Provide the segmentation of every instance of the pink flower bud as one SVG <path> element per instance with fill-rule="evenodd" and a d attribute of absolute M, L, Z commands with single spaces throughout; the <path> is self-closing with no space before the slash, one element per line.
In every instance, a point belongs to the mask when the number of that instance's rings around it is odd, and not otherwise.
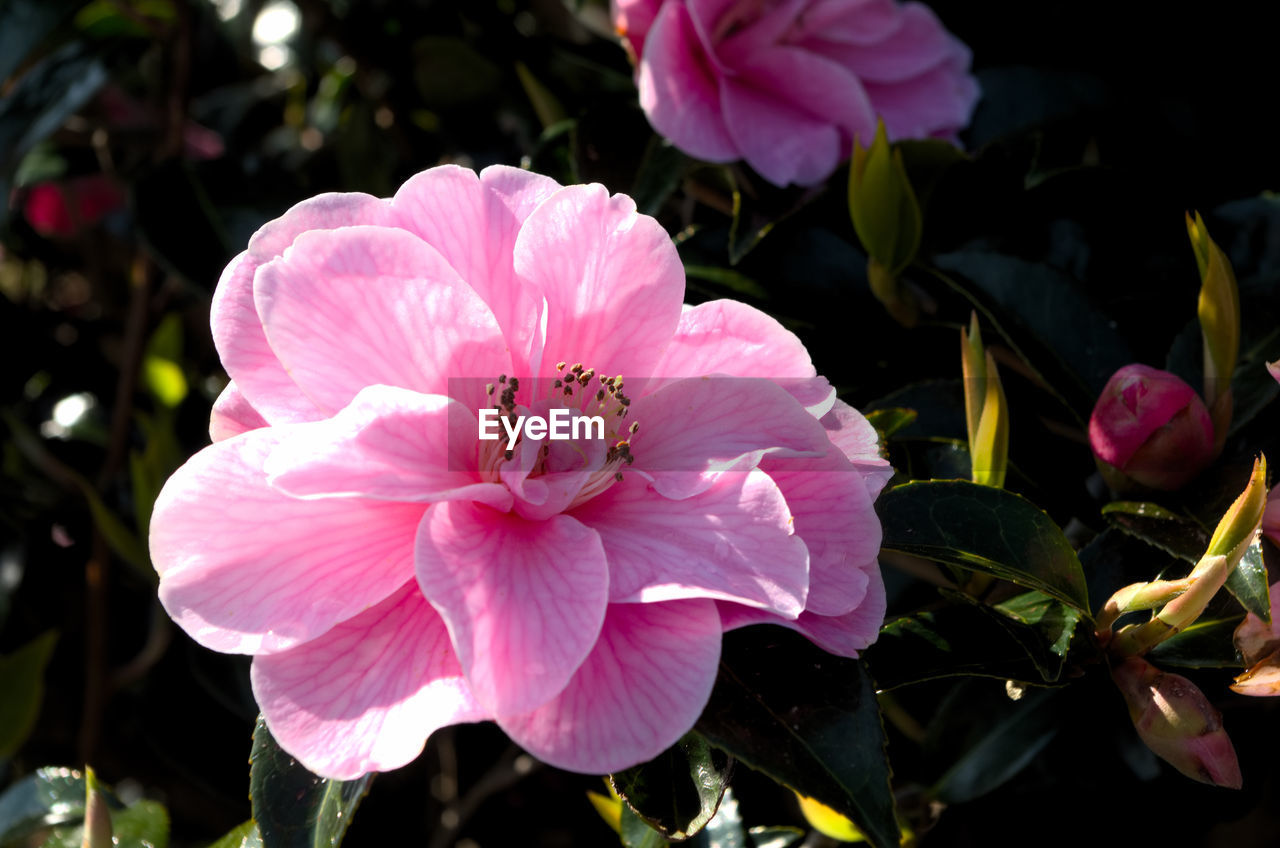
<path fill-rule="evenodd" d="M 1179 675 L 1163 672 L 1140 658 L 1131 656 L 1112 670 L 1112 676 L 1127 704 L 1130 716 L 1141 739 L 1153 752 L 1187 776 L 1199 781 L 1229 788 L 1241 788 L 1242 778 L 1234 748 L 1222 725 L 1221 715 L 1191 681 Z"/>
<path fill-rule="evenodd" d="M 1119 369 L 1109 380 L 1092 412 L 1089 424 L 1090 444 L 1108 482 L 1118 488 L 1130 488 L 1132 484 L 1163 490 L 1173 490 L 1185 485 L 1214 459 L 1214 430 L 1208 411 L 1200 398 L 1190 386 L 1173 374 L 1140 364 L 1132 364 Z"/>

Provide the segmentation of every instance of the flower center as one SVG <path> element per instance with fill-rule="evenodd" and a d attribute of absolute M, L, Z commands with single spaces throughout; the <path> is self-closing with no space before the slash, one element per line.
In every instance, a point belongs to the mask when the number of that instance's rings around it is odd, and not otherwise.
<path fill-rule="evenodd" d="M 479 465 L 483 478 L 496 482 L 503 466 L 516 461 L 529 469 L 528 477 L 588 470 L 576 495 L 566 508 L 570 508 L 598 495 L 623 478 L 623 473 L 634 461 L 630 440 L 639 430 L 639 421 L 627 421 L 632 399 L 625 393 L 622 375 L 606 376 L 580 363 L 557 363 L 556 377 L 533 382 L 544 387 L 543 399 L 530 399 L 529 405 L 520 404 L 521 379 L 502 375 L 484 388 L 499 418 L 500 436 L 496 441 L 481 441 Z M 529 442 L 538 443 L 536 458 L 516 457 L 524 449 L 536 449 Z M 536 435 L 530 435 L 527 424 L 535 418 L 541 418 Z"/>

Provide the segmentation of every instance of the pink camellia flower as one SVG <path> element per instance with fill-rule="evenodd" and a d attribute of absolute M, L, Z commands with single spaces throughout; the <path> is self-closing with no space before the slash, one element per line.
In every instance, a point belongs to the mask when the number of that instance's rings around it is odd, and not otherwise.
<path fill-rule="evenodd" d="M 1131 364 L 1121 368 L 1110 378 L 1092 412 L 1089 424 L 1090 445 L 1112 487 L 1121 489 L 1131 487 L 1130 482 L 1153 489 L 1174 490 L 1188 482 L 1209 464 L 1215 456 L 1213 427 L 1208 411 L 1195 391 L 1176 375 L 1140 364 Z"/>
<path fill-rule="evenodd" d="M 716 163 L 744 159 L 764 178 L 777 185 L 818 183 L 849 156 L 855 136 L 869 145 L 880 116 L 891 139 L 935 137 L 950 138 L 967 124 L 980 92 L 969 71 L 970 51 L 946 31 L 930 9 L 915 1 L 899 5 L 895 0 L 613 0 L 614 24 L 634 50 L 640 102 L 654 129 L 690 155 Z"/>
<path fill-rule="evenodd" d="M 871 504 L 891 472 L 865 419 L 835 398 L 798 339 L 765 314 L 730 300 L 683 307 L 684 272 L 669 236 L 625 196 L 611 196 L 599 185 L 562 187 L 548 178 L 501 166 L 474 172 L 446 165 L 412 177 L 391 199 L 335 193 L 307 200 L 263 227 L 225 271 L 212 301 L 213 337 L 232 382 L 214 406 L 213 441 L 173 475 L 156 502 L 150 542 L 165 609 L 195 640 L 212 649 L 253 655 L 253 690 L 274 738 L 312 771 L 339 779 L 399 767 L 417 756 L 430 732 L 448 724 L 492 719 L 535 756 L 566 769 L 602 774 L 648 760 L 689 731 L 710 695 L 724 630 L 764 621 L 792 626 L 829 651 L 852 657 L 875 638 L 885 610 L 877 557 L 881 530 Z M 587 424 L 571 438 L 479 439 L 486 420 L 497 430 L 534 418 Z"/>

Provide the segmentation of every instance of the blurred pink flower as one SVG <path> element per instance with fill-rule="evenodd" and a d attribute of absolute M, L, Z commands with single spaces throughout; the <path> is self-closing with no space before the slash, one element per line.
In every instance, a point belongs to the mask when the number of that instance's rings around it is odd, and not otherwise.
<path fill-rule="evenodd" d="M 688 154 L 714 163 L 744 159 L 764 178 L 777 185 L 818 183 L 849 157 L 855 136 L 869 146 L 880 116 L 891 139 L 932 137 L 951 138 L 968 123 L 980 91 L 969 71 L 971 51 L 947 32 L 927 5 L 889 0 L 613 0 L 614 23 L 633 49 L 641 104 L 654 129 Z"/>
<path fill-rule="evenodd" d="M 1108 474 L 1109 482 L 1118 489 L 1129 481 L 1154 489 L 1174 490 L 1189 482 L 1214 459 L 1214 431 L 1208 411 L 1195 391 L 1176 375 L 1140 364 L 1121 367 L 1108 381 L 1092 412 L 1089 424 L 1090 443 L 1096 458 L 1122 473 L 1128 480 Z"/>
<path fill-rule="evenodd" d="M 45 237 L 71 238 L 96 224 L 113 211 L 123 207 L 126 201 L 125 193 L 115 181 L 103 174 L 92 174 L 63 180 L 39 182 L 20 192 L 23 215 L 35 231 Z"/>
<path fill-rule="evenodd" d="M 884 590 L 876 563 L 881 531 L 871 503 L 891 473 L 866 419 L 836 399 L 797 338 L 763 313 L 730 300 L 683 307 L 684 272 L 669 236 L 625 197 L 500 166 L 474 172 L 446 165 L 415 175 L 390 199 L 335 193 L 307 200 L 263 227 L 223 273 L 212 306 L 213 338 L 232 381 L 213 408 L 210 445 L 174 474 L 156 502 L 150 541 L 165 609 L 195 640 L 215 650 L 251 654 L 253 690 L 274 738 L 312 771 L 339 779 L 397 767 L 415 758 L 431 731 L 448 724 L 493 719 L 535 756 L 568 770 L 601 773 L 644 762 L 677 740 L 698 719 L 715 679 L 723 630 L 764 621 L 791 626 L 831 652 L 853 656 L 875 638 L 884 613 Z M 479 442 L 477 410 L 495 405 L 512 414 L 602 414 L 610 422 L 607 440 Z"/>

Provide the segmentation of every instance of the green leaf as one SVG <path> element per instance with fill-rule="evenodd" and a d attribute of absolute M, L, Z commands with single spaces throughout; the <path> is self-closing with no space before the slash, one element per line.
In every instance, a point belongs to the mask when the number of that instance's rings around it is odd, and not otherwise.
<path fill-rule="evenodd" d="M 1271 622 L 1268 575 L 1263 556 L 1260 539 L 1255 539 L 1245 552 L 1236 567 L 1227 578 L 1225 587 L 1247 611 L 1267 622 Z"/>
<path fill-rule="evenodd" d="M 1050 651 L 1059 658 L 1065 658 L 1077 626 L 1082 618 L 1079 610 L 1061 603 L 1041 592 L 1033 591 L 1016 596 L 997 605 L 996 609 L 1036 630 L 1045 640 Z"/>
<path fill-rule="evenodd" d="M 971 459 L 968 447 L 963 441 L 953 439 L 904 437 L 897 439 L 890 445 L 889 458 L 893 467 L 908 478 L 920 480 L 946 480 L 950 479 L 967 480 L 971 479 Z"/>
<path fill-rule="evenodd" d="M 373 775 L 369 773 L 351 782 L 325 779 L 311 773 L 280 748 L 259 715 L 253 734 L 250 777 L 250 796 L 254 820 L 258 823 L 262 844 L 267 848 L 336 848 L 341 842 L 357 808 L 367 791 Z"/>
<path fill-rule="evenodd" d="M 636 815 L 630 807 L 625 804 L 621 807 L 620 826 L 620 839 L 624 848 L 665 848 L 670 844 L 662 835 L 643 819 Z"/>
<path fill-rule="evenodd" d="M 900 437 L 943 438 L 967 442 L 967 429 L 964 404 L 964 392 L 963 381 L 959 379 L 925 381 L 908 384 L 883 397 L 871 402 L 866 409 L 866 414 L 885 409 L 906 408 L 916 412 L 916 418 L 902 427 L 896 435 Z"/>
<path fill-rule="evenodd" d="M 1155 503 L 1143 502 L 1115 501 L 1106 505 L 1100 510 L 1108 523 L 1127 535 L 1137 538 L 1174 556 L 1192 563 L 1197 562 L 1203 554 L 1208 543 L 1209 535 L 1195 520 L 1174 513 Z"/>
<path fill-rule="evenodd" d="M 1146 657 L 1159 667 L 1172 666 L 1194 668 L 1239 668 L 1242 664 L 1233 640 L 1235 630 L 1243 620 L 1243 616 L 1234 616 L 1226 619 L 1200 620 L 1155 646 Z"/>
<path fill-rule="evenodd" d="M 1029 764 L 1052 739 L 1058 729 L 1056 702 L 1054 690 L 1036 690 L 1028 693 L 1019 701 L 1011 703 L 1010 715 L 985 715 L 982 724 L 984 731 L 931 789 L 931 795 L 947 803 L 958 803 L 981 797 L 1009 780 Z"/>
<path fill-rule="evenodd" d="M 84 816 L 85 787 L 82 773 L 73 769 L 57 767 L 45 767 L 12 783 L 0 796 L 0 846 L 10 846 L 43 829 L 61 824 L 80 820 Z"/>
<path fill-rule="evenodd" d="M 738 803 L 731 790 L 727 790 L 718 811 L 705 828 L 687 843 L 694 848 L 748 848 L 748 837 L 744 829 Z"/>
<path fill-rule="evenodd" d="M 239 825 L 207 848 L 262 848 L 262 840 L 255 822 L 251 819 Z"/>
<path fill-rule="evenodd" d="M 734 759 L 714 748 L 697 732 L 690 732 L 673 746 L 651 761 L 612 775 L 609 779 L 614 789 L 634 812 L 666 836 L 680 840 L 700 831 L 715 814 L 728 787 Z"/>
<path fill-rule="evenodd" d="M 1056 524 L 1040 509 L 1015 493 L 958 480 L 952 481 L 913 482 L 882 493 L 876 505 L 884 531 L 882 547 L 993 576 L 1042 592 L 1088 614 L 1088 599 L 1084 575 L 1078 557 Z"/>
<path fill-rule="evenodd" d="M 1087 397 L 1096 397 L 1116 369 L 1133 361 L 1133 356 L 1111 318 L 1082 294 L 1080 286 L 1072 277 L 1052 267 L 992 252 L 973 250 L 940 255 L 934 260 L 937 267 L 962 275 L 998 305 L 1009 322 L 1008 331 L 1019 325 L 1029 342 L 1038 343 L 1047 355 L 1055 357 L 1079 379 Z"/>
<path fill-rule="evenodd" d="M 863 654 L 881 690 L 940 678 L 970 676 L 1011 679 L 1036 685 L 1058 681 L 1067 644 L 1080 613 L 1040 593 L 1026 593 L 1044 601 L 1040 603 L 1018 599 L 1024 619 L 1010 612 L 969 602 L 951 604 L 938 609 L 900 617 L 885 625 L 877 641 Z"/>
<path fill-rule="evenodd" d="M 38 716 L 44 693 L 44 672 L 58 638 L 56 631 L 48 631 L 10 654 L 0 657 L 0 761 L 10 757 L 19 750 L 29 734 Z"/>
<path fill-rule="evenodd" d="M 111 809 L 112 844 L 117 848 L 167 848 L 169 841 L 169 816 L 163 805 L 155 801 L 141 800 L 122 810 Z M 42 848 L 81 848 L 84 840 L 84 829 L 81 823 L 53 828 L 47 840 L 42 843 Z"/>
<path fill-rule="evenodd" d="M 900 430 L 912 424 L 919 415 L 914 409 L 899 407 L 889 407 L 868 412 L 865 417 L 879 433 L 882 441 L 890 438 Z"/>
<path fill-rule="evenodd" d="M 874 846 L 897 846 L 899 841 L 884 735 L 872 680 L 861 662 L 828 655 L 797 634 L 777 627 L 751 627 L 726 636 L 718 680 L 696 729 L 713 744 L 774 779 L 833 808 L 856 823 Z"/>

